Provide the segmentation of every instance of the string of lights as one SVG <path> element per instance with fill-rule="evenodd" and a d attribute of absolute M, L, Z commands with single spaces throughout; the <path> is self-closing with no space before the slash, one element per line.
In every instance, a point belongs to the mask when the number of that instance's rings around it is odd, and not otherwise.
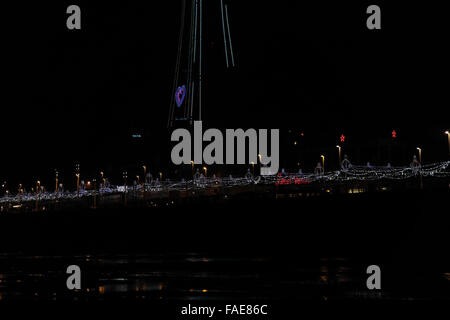
<path fill-rule="evenodd" d="M 407 167 L 375 166 L 368 165 L 364 166 L 358 165 L 352 166 L 351 164 L 340 170 L 327 172 L 305 173 L 301 172 L 295 173 L 286 173 L 283 171 L 277 175 L 269 176 L 255 176 L 248 171 L 244 177 L 234 177 L 230 176 L 221 178 L 215 176 L 207 177 L 202 174 L 198 175 L 194 175 L 194 179 L 190 180 L 173 181 L 169 180 L 161 181 L 157 179 L 147 183 L 129 186 L 121 185 L 102 187 L 98 190 L 87 190 L 81 189 L 77 191 L 61 191 L 49 192 L 45 191 L 30 193 L 6 194 L 0 198 L 0 203 L 20 203 L 34 201 L 57 200 L 75 200 L 81 198 L 92 197 L 98 195 L 103 196 L 116 193 L 141 193 L 145 192 L 156 193 L 175 191 L 184 191 L 220 187 L 225 188 L 240 187 L 258 184 L 269 185 L 325 183 L 332 182 L 336 183 L 349 182 L 387 180 L 404 180 L 416 177 L 428 177 L 443 178 L 450 177 L 450 170 L 449 172 L 450 161 L 422 165 L 413 163 Z"/>

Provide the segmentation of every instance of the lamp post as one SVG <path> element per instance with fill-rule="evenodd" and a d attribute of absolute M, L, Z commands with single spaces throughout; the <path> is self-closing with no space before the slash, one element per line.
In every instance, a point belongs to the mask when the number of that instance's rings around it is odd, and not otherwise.
<path fill-rule="evenodd" d="M 23 189 L 22 188 L 22 184 L 19 184 L 19 191 L 18 189 L 19 193 L 19 200 L 21 203 L 22 199 L 22 195 Z"/>
<path fill-rule="evenodd" d="M 421 166 L 422 163 L 422 149 L 418 147 L 417 148 L 419 155 L 419 162 Z M 419 171 L 420 188 L 422 191 L 423 187 L 423 180 L 421 172 Z"/>
<path fill-rule="evenodd" d="M 37 212 L 39 207 L 39 203 L 40 187 L 40 182 L 39 179 L 36 183 L 36 210 Z"/>
<path fill-rule="evenodd" d="M 262 155 L 260 154 L 258 154 L 258 172 L 259 170 L 258 174 L 261 175 L 261 161 Z"/>
<path fill-rule="evenodd" d="M 338 155 L 339 163 L 339 167 L 340 169 L 341 161 L 342 161 L 341 158 L 341 148 L 342 150 L 341 146 L 337 145 L 336 147 L 338 148 Z"/>
<path fill-rule="evenodd" d="M 123 176 L 124 182 L 125 192 L 127 189 L 127 171 L 123 171 Z"/>
<path fill-rule="evenodd" d="M 205 178 L 207 175 L 207 167 L 205 166 L 204 165 L 203 169 L 205 173 Z"/>
<path fill-rule="evenodd" d="M 79 197 L 79 192 L 80 176 L 80 165 L 77 163 L 75 166 L 75 174 L 77 179 L 76 186 L 77 193 L 77 197 Z"/>
<path fill-rule="evenodd" d="M 325 156 L 323 155 L 321 155 L 322 160 L 322 164 L 323 172 L 325 172 L 325 165 L 324 167 L 325 161 Z"/>
<path fill-rule="evenodd" d="M 449 155 L 450 157 L 450 131 L 448 130 L 446 131 L 445 132 L 446 136 L 447 134 L 448 142 Z"/>
<path fill-rule="evenodd" d="M 56 168 L 55 170 L 55 194 L 56 196 L 58 192 L 59 180 L 59 174 Z"/>
<path fill-rule="evenodd" d="M 97 179 L 95 178 L 93 179 L 94 187 L 94 201 L 93 208 L 96 209 L 97 199 Z"/>
<path fill-rule="evenodd" d="M 55 203 L 57 200 L 58 196 L 59 180 L 59 173 L 57 169 L 55 169 Z"/>
<path fill-rule="evenodd" d="M 7 183 L 8 182 L 4 181 L 1 186 L 4 193 L 6 191 L 7 187 Z"/>
<path fill-rule="evenodd" d="M 144 164 L 142 167 L 143 167 L 143 189 L 144 193 L 146 190 L 145 190 L 146 174 L 147 168 Z"/>
<path fill-rule="evenodd" d="M 124 204 L 126 207 L 127 199 L 127 171 L 123 171 L 123 175 L 124 187 Z"/>

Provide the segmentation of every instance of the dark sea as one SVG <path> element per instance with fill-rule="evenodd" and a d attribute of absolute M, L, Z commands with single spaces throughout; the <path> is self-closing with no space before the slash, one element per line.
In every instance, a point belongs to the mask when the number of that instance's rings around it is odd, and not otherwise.
<path fill-rule="evenodd" d="M 450 222 L 448 206 L 449 191 L 428 192 L 420 191 L 321 196 L 305 198 L 255 198 L 251 195 L 225 201 L 202 200 L 178 206 L 145 207 L 141 206 L 113 208 L 60 210 L 51 212 L 3 213 L 0 218 L 0 301 L 5 302 L 41 301 L 48 302 L 123 302 L 136 301 L 152 303 L 222 303 L 234 301 L 258 304 L 309 303 L 362 302 L 366 303 L 439 301 L 450 302 L 450 266 L 449 262 Z M 78 265 L 81 271 L 81 289 L 68 290 L 66 285 L 68 265 Z M 366 284 L 369 265 L 378 265 L 381 271 L 381 290 L 369 290 Z"/>

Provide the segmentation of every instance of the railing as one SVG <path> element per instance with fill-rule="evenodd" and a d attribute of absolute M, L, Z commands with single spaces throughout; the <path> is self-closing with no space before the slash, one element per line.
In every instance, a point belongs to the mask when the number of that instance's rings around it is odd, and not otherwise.
<path fill-rule="evenodd" d="M 78 195 L 76 191 L 70 192 L 51 192 L 31 193 L 11 195 L 6 195 L 0 198 L 0 204 L 7 203 L 17 203 L 37 201 L 60 200 L 75 200 L 79 198 L 83 198 L 97 196 L 103 196 L 116 193 L 143 193 L 144 191 L 148 193 L 155 193 L 173 191 L 183 191 L 197 189 L 204 189 L 217 187 L 230 188 L 240 186 L 245 186 L 258 184 L 262 185 L 303 184 L 307 184 L 323 182 L 367 181 L 384 180 L 403 180 L 415 177 L 432 177 L 441 178 L 450 177 L 450 170 L 449 172 L 450 161 L 421 166 L 399 167 L 363 166 L 357 165 L 336 171 L 309 173 L 282 173 L 272 176 L 260 176 L 256 177 L 249 173 L 242 177 L 235 178 L 230 176 L 222 178 L 198 176 L 194 179 L 186 181 L 172 181 L 168 180 L 162 181 L 153 181 L 144 185 L 141 184 L 132 186 L 113 186 L 96 190 L 80 190 Z"/>

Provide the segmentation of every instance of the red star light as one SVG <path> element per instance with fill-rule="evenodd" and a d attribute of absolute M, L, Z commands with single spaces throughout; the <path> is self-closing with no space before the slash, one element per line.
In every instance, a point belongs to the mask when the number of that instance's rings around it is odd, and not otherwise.
<path fill-rule="evenodd" d="M 392 133 L 392 138 L 397 138 L 397 134 L 395 130 L 393 130 Z"/>

